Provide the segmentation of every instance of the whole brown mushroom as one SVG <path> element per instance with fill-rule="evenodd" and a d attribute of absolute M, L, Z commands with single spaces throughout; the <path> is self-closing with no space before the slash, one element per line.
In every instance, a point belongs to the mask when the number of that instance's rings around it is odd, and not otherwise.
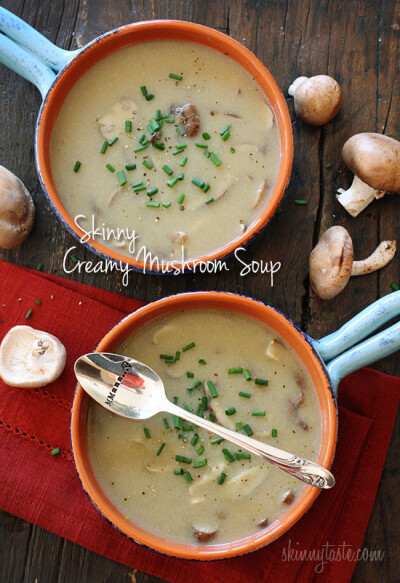
<path fill-rule="evenodd" d="M 332 299 L 340 293 L 346 286 L 351 276 L 362 275 L 378 270 L 388 264 L 394 257 L 396 250 L 396 241 L 383 241 L 370 256 L 360 261 L 354 261 L 353 243 L 348 231 L 342 226 L 333 226 L 324 233 L 310 255 L 309 264 L 310 281 L 312 289 L 322 299 L 327 300 Z"/>
<path fill-rule="evenodd" d="M 326 124 L 334 118 L 340 109 L 342 98 L 340 85 L 336 80 L 329 76 L 325 75 L 317 75 L 309 78 L 305 77 L 298 77 L 291 85 L 288 90 L 289 95 L 294 96 L 294 104 L 296 115 L 306 123 L 313 126 L 320 126 Z"/>
<path fill-rule="evenodd" d="M 386 192 L 393 193 L 400 193 L 400 142 L 390 137 L 375 133 L 361 133 L 353 136 L 347 140 L 342 149 L 342 156 L 346 165 L 354 175 L 353 183 L 348 190 L 339 189 L 337 199 L 354 218 L 374 200 L 384 196 Z"/>
<path fill-rule="evenodd" d="M 10 249 L 22 243 L 28 236 L 33 228 L 35 217 L 35 209 L 33 201 L 29 192 L 19 178 L 2 166 L 0 166 L 0 247 Z"/>

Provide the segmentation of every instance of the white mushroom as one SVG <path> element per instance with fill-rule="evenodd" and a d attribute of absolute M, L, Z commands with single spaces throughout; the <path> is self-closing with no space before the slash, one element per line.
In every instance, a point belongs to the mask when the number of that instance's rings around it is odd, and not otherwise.
<path fill-rule="evenodd" d="M 6 384 L 19 387 L 42 387 L 56 380 L 61 374 L 64 368 L 66 360 L 66 351 L 62 343 L 54 336 L 46 332 L 36 330 L 28 326 L 15 326 L 6 334 L 0 346 L 0 376 Z"/>
<path fill-rule="evenodd" d="M 263 198 L 268 189 L 269 185 L 269 183 L 268 179 L 265 179 L 260 186 L 257 191 L 255 200 L 252 206 L 252 208 L 256 208 L 259 204 Z"/>
<path fill-rule="evenodd" d="M 33 228 L 35 217 L 35 209 L 33 201 L 30 194 L 20 179 L 4 167 L 0 165 L 0 247 L 11 249 L 23 242 L 28 236 Z"/>
<path fill-rule="evenodd" d="M 353 261 L 354 253 L 352 240 L 347 230 L 340 226 L 333 226 L 323 234 L 318 243 L 311 253 L 309 261 L 310 280 L 312 289 L 321 299 L 328 300 L 338 295 L 348 283 L 350 276 L 361 275 L 375 271 L 387 265 L 394 257 L 396 250 L 396 241 L 383 241 L 371 255 L 362 261 Z"/>
<path fill-rule="evenodd" d="M 119 133 L 123 131 L 125 122 L 126 120 L 130 120 L 137 112 L 137 104 L 132 100 L 127 98 L 123 98 L 112 106 L 107 112 L 103 114 L 97 119 L 100 131 L 103 137 L 108 140 L 113 139 Z"/>
<path fill-rule="evenodd" d="M 304 77 L 297 78 L 290 86 L 288 90 L 289 95 L 294 96 L 294 104 L 296 115 L 306 123 L 313 126 L 320 126 L 325 124 L 332 120 L 339 111 L 342 99 L 340 86 L 335 79 L 326 75 L 318 75 L 310 78 Z"/>
<path fill-rule="evenodd" d="M 375 199 L 382 198 L 386 192 L 395 193 L 400 193 L 400 142 L 385 135 L 374 133 L 361 133 L 353 136 L 347 140 L 343 147 L 342 152 L 343 161 L 354 175 L 353 183 L 349 189 L 338 189 L 337 199 L 354 218 Z"/>

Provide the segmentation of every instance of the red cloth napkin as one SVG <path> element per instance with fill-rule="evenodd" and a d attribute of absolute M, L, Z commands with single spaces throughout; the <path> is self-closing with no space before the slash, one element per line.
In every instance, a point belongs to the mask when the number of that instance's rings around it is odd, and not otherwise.
<path fill-rule="evenodd" d="M 112 528 L 93 507 L 81 488 L 72 460 L 69 435 L 70 411 L 75 385 L 73 363 L 78 356 L 93 349 L 104 334 L 128 312 L 135 310 L 141 303 L 132 299 L 77 283 L 0 262 L 0 338 L 15 324 L 28 324 L 56 335 L 66 346 L 68 356 L 66 370 L 54 384 L 40 389 L 19 389 L 0 384 L 0 508 L 112 559 L 175 583 L 265 583 L 270 580 L 279 583 L 319 581 L 330 583 L 350 581 L 356 565 L 354 554 L 361 547 L 379 482 L 400 396 L 400 379 L 364 369 L 350 376 L 341 383 L 339 394 L 340 420 L 339 440 L 333 470 L 337 483 L 333 490 L 322 492 L 309 512 L 284 536 L 267 547 L 245 556 L 216 562 L 185 561 L 162 556 L 136 544 Z M 50 456 L 50 449 L 60 447 L 60 456 Z M 32 307 L 33 311 L 28 321 L 24 317 Z"/>

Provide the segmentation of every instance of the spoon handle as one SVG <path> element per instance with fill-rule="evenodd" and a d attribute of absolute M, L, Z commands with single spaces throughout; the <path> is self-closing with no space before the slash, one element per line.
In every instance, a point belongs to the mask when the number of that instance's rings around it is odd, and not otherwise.
<path fill-rule="evenodd" d="M 226 439 L 235 444 L 271 463 L 300 480 L 310 485 L 323 489 L 328 489 L 334 486 L 335 480 L 331 472 L 322 466 L 304 458 L 299 457 L 293 454 L 238 433 L 198 416 L 183 409 L 166 400 L 163 404 L 163 410 L 188 421 Z"/>

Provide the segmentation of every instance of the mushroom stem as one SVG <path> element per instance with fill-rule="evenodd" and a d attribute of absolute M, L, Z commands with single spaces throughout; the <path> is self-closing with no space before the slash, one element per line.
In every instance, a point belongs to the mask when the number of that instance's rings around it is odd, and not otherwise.
<path fill-rule="evenodd" d="M 370 256 L 363 260 L 353 262 L 351 276 L 355 276 L 362 275 L 373 272 L 386 266 L 393 258 L 396 252 L 396 241 L 383 241 Z"/>
<path fill-rule="evenodd" d="M 305 81 L 309 78 L 301 75 L 300 77 L 296 78 L 289 87 L 288 89 L 288 93 L 290 96 L 294 96 L 295 93 L 297 88 Z"/>
<path fill-rule="evenodd" d="M 44 339 L 37 339 L 33 342 L 32 347 L 32 355 L 35 356 L 42 356 L 46 351 L 49 347 L 49 343 Z"/>
<path fill-rule="evenodd" d="M 351 186 L 349 189 L 345 190 L 341 188 L 338 189 L 337 199 L 342 206 L 348 211 L 351 216 L 355 217 L 359 215 L 373 200 L 381 198 L 385 195 L 385 192 L 373 188 L 362 181 L 355 175 Z"/>

